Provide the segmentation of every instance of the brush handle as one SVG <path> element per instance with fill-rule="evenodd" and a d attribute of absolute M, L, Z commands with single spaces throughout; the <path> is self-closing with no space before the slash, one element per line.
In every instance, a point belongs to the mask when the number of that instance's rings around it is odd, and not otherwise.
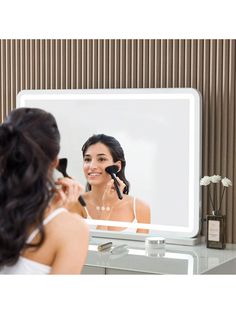
<path fill-rule="evenodd" d="M 78 200 L 83 207 L 86 207 L 86 202 L 85 202 L 83 197 L 80 195 L 78 199 Z"/>
<path fill-rule="evenodd" d="M 118 182 L 116 178 L 116 175 L 112 173 L 111 176 L 112 177 L 114 181 L 114 185 L 119 199 L 123 199 L 123 197 L 119 188 L 119 186 Z"/>
<path fill-rule="evenodd" d="M 64 167 L 59 166 L 58 168 L 57 166 L 57 170 L 62 173 L 63 176 L 68 178 L 73 179 L 67 174 L 66 169 L 62 168 Z M 86 207 L 86 202 L 85 202 L 83 197 L 80 195 L 78 199 L 79 203 L 84 207 Z"/>

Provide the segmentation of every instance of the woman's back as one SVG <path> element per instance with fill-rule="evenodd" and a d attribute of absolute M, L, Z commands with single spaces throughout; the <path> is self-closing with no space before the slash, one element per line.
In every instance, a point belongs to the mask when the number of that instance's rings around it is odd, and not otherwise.
<path fill-rule="evenodd" d="M 9 266 L 5 266 L 0 270 L 0 274 L 38 274 L 61 273 L 72 273 L 76 274 L 80 272 L 85 261 L 86 256 L 85 252 L 88 245 L 87 237 L 84 236 L 87 228 L 81 218 L 77 215 L 69 213 L 67 209 L 63 208 L 57 208 L 50 213 L 44 220 L 43 223 L 45 227 L 46 239 L 42 246 L 36 250 L 33 248 L 29 248 L 22 253 L 15 265 Z M 34 229 L 28 238 L 28 243 L 33 243 L 37 241 L 38 229 Z M 72 245 L 76 249 L 71 253 L 67 252 Z M 83 232 L 83 238 L 80 237 Z M 72 228 L 74 232 L 70 232 Z M 61 241 L 65 244 L 61 245 Z M 71 261 L 71 256 L 74 259 Z M 65 231 L 67 235 L 65 238 Z M 76 251 L 77 251 L 77 255 L 75 256 Z M 66 260 L 67 267 L 65 264 Z"/>

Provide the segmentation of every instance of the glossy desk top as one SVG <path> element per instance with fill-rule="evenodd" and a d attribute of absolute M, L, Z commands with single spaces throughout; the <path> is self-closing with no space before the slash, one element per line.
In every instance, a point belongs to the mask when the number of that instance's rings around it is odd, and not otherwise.
<path fill-rule="evenodd" d="M 203 274 L 229 261 L 236 260 L 236 244 L 228 244 L 224 250 L 214 249 L 207 249 L 205 243 L 194 246 L 172 245 L 166 244 L 164 249 L 154 252 L 146 251 L 144 242 L 123 240 L 96 238 L 92 238 L 90 242 L 88 255 L 85 265 L 90 266 L 102 267 L 136 272 L 158 274 Z M 126 251 L 120 254 L 112 254 L 111 251 L 112 248 L 122 244 L 127 244 L 128 248 Z M 112 240 L 113 245 L 110 250 L 99 252 L 97 248 L 99 244 L 105 243 Z"/>

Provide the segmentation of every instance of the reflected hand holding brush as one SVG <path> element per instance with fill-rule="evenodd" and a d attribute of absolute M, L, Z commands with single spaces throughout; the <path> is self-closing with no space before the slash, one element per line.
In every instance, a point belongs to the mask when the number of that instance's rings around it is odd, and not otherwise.
<path fill-rule="evenodd" d="M 119 187 L 119 184 L 116 177 L 116 173 L 119 171 L 119 167 L 115 165 L 111 165 L 113 166 L 109 166 L 105 168 L 105 171 L 109 174 L 110 174 L 113 180 L 114 180 L 114 184 L 117 194 L 119 198 L 119 199 L 123 199 L 123 197 Z"/>

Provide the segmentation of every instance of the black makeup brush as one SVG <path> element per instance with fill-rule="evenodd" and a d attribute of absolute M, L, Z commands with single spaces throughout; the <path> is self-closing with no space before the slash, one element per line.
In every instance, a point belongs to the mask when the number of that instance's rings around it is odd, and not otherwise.
<path fill-rule="evenodd" d="M 66 171 L 67 167 L 67 158 L 61 158 L 58 163 L 57 170 L 65 177 L 71 178 L 67 173 Z"/>
<path fill-rule="evenodd" d="M 111 165 L 113 166 L 109 166 L 105 168 L 105 171 L 110 174 L 112 178 L 114 181 L 115 188 L 118 196 L 120 200 L 121 199 L 123 198 L 123 197 L 119 188 L 119 184 L 116 177 L 116 173 L 119 171 L 119 167 L 115 165 Z"/>
<path fill-rule="evenodd" d="M 65 177 L 71 178 L 67 173 L 66 171 L 67 167 L 67 158 L 63 158 L 59 159 L 58 165 L 56 169 Z M 80 195 L 78 199 L 78 200 L 83 207 L 86 207 L 86 204 L 82 196 Z"/>

